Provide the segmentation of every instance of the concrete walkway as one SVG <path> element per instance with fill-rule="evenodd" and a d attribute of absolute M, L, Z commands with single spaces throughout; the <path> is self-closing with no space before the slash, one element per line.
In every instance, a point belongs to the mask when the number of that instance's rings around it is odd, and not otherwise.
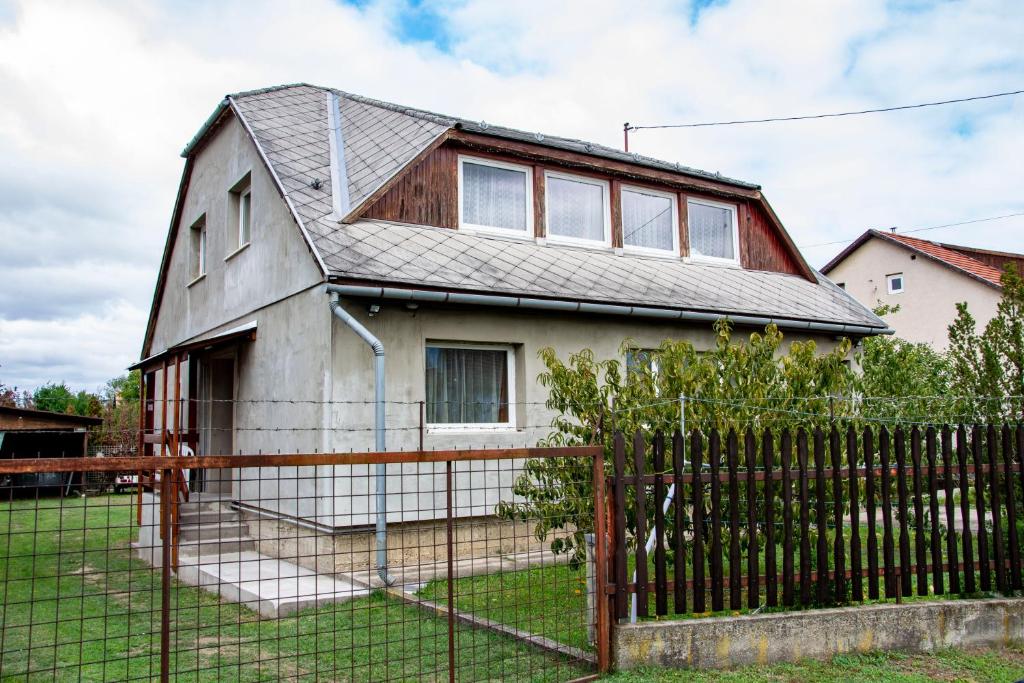
<path fill-rule="evenodd" d="M 369 594 L 369 589 L 314 572 L 287 561 L 265 556 L 253 551 L 181 558 L 177 578 L 184 583 L 198 586 L 229 601 L 240 603 L 268 618 L 284 616 L 306 608 L 347 600 Z"/>

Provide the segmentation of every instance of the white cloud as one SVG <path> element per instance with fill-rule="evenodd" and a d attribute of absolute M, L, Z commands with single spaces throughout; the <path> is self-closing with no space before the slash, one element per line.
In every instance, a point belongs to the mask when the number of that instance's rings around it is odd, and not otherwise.
<path fill-rule="evenodd" d="M 983 0 L 903 6 L 876 0 L 823 3 L 734 1 L 706 8 L 693 25 L 690 8 L 677 3 L 545 2 L 484 3 L 447 0 L 434 7 L 448 27 L 448 54 L 427 43 L 404 44 L 395 37 L 404 3 L 385 0 L 359 8 L 326 0 L 298 4 L 262 2 L 112 4 L 37 0 L 0 12 L 0 156 L 0 237 L 4 290 L 0 297 L 0 380 L 25 387 L 61 378 L 79 388 L 94 388 L 136 359 L 182 162 L 177 155 L 225 93 L 284 82 L 314 82 L 425 108 L 619 146 L 622 122 L 649 123 L 728 119 L 859 109 L 1015 89 L 1024 81 L 1024 6 Z M 1022 98 L 866 117 L 760 126 L 634 132 L 633 150 L 760 183 L 799 245 L 853 237 L 867 227 L 916 227 L 1022 210 L 1024 136 L 1020 133 Z M 1024 252 L 1024 218 L 923 235 Z M 839 246 L 808 250 L 810 262 L 821 265 Z"/>

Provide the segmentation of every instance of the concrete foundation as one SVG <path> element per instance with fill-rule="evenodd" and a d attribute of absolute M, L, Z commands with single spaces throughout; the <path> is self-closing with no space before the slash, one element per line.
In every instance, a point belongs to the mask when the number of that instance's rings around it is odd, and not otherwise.
<path fill-rule="evenodd" d="M 619 669 L 631 669 L 643 666 L 704 669 L 725 669 L 744 665 L 792 662 L 805 658 L 826 659 L 837 654 L 878 650 L 926 652 L 945 647 L 968 646 L 1002 646 L 1024 640 L 1024 599 L 938 601 L 896 605 L 877 605 L 734 617 L 702 618 L 620 625 L 613 628 L 612 645 L 614 666 Z"/>
<path fill-rule="evenodd" d="M 288 560 L 318 572 L 355 572 L 376 566 L 376 541 L 373 529 L 331 532 L 297 524 L 290 520 L 273 519 L 248 511 L 243 511 L 242 518 L 246 523 L 260 553 Z M 482 565 L 488 560 L 527 553 L 544 554 L 550 550 L 551 537 L 542 542 L 533 534 L 534 522 L 514 522 L 491 517 L 455 519 L 453 523 L 453 560 L 478 560 Z M 390 523 L 387 528 L 388 564 L 392 567 L 413 567 L 444 563 L 447 558 L 446 521 Z"/>

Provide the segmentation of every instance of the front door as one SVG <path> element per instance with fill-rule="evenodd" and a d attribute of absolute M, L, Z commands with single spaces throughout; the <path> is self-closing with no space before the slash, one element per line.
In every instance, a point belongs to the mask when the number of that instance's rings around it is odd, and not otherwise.
<path fill-rule="evenodd" d="M 234 440 L 235 354 L 232 350 L 200 358 L 198 365 L 198 405 L 199 451 L 196 455 L 227 455 L 232 453 Z M 194 471 L 190 477 L 192 490 L 213 493 L 231 494 L 231 469 L 210 469 Z"/>

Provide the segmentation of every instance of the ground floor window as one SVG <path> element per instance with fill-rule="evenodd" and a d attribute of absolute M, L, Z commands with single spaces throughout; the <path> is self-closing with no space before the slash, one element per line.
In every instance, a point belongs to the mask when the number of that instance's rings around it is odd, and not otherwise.
<path fill-rule="evenodd" d="M 514 352 L 512 346 L 428 343 L 426 350 L 426 420 L 430 428 L 513 428 L 515 423 L 514 406 Z"/>

